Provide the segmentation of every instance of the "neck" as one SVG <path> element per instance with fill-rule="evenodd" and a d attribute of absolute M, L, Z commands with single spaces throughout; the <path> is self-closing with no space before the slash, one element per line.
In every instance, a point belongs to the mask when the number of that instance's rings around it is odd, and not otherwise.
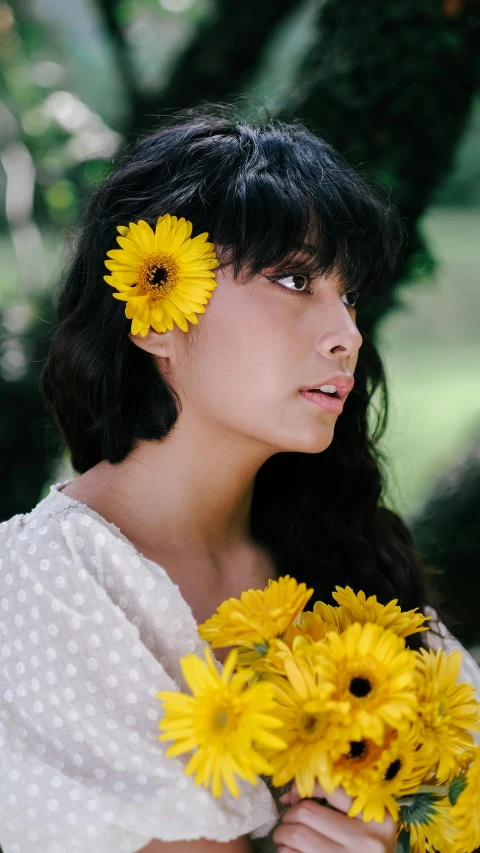
<path fill-rule="evenodd" d="M 128 518 L 128 526 L 136 531 L 137 540 L 148 542 L 153 550 L 158 542 L 175 548 L 200 552 L 215 564 L 244 547 L 251 545 L 250 518 L 255 476 L 262 464 L 273 453 L 271 448 L 222 428 L 215 432 L 210 424 L 203 428 L 196 423 L 194 431 L 183 416 L 163 442 L 142 441 L 123 462 L 114 465 L 103 461 L 92 470 L 103 496 L 121 517 Z"/>

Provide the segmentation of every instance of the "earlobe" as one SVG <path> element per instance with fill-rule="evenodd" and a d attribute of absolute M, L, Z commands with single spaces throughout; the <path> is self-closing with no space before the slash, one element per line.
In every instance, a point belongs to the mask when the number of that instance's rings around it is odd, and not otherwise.
<path fill-rule="evenodd" d="M 175 354 L 175 346 L 174 337 L 171 331 L 167 331 L 163 333 L 157 333 L 151 327 L 143 338 L 140 334 L 134 335 L 129 331 L 128 335 L 131 341 L 140 348 L 159 357 L 170 359 L 173 365 Z"/>

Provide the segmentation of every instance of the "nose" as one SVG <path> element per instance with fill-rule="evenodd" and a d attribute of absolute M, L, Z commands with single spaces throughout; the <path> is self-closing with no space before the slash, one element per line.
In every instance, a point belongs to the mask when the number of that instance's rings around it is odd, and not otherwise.
<path fill-rule="evenodd" d="M 339 297 L 335 304 L 328 307 L 324 304 L 317 316 L 317 332 L 315 344 L 317 351 L 323 355 L 328 355 L 334 353 L 343 353 L 346 359 L 356 356 L 363 342 L 363 338 L 356 324 L 352 311 Z"/>

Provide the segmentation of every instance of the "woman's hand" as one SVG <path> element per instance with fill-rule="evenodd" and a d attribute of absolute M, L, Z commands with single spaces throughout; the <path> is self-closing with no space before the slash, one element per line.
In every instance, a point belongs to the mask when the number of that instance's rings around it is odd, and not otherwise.
<path fill-rule="evenodd" d="M 326 793 L 320 785 L 315 786 L 312 796 L 325 798 L 337 811 L 321 805 L 310 799 L 300 799 L 295 783 L 291 790 L 281 798 L 281 802 L 292 805 L 283 815 L 282 822 L 273 833 L 273 839 L 278 848 L 278 853 L 341 853 L 346 850 L 355 853 L 395 853 L 396 845 L 396 823 L 388 813 L 383 822 L 363 822 L 360 815 L 354 818 L 349 817 L 347 813 L 352 803 L 352 798 L 348 796 L 342 788 L 336 788 L 331 795 Z"/>

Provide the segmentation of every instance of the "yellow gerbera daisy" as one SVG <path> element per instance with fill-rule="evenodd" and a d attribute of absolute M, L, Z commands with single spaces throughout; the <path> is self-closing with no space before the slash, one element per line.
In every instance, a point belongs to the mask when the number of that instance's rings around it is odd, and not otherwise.
<path fill-rule="evenodd" d="M 305 583 L 298 584 L 296 580 L 287 575 L 274 581 L 270 579 L 265 590 L 249 590 L 242 592 L 240 599 L 231 598 L 222 603 L 212 617 L 198 627 L 200 636 L 215 648 L 237 645 L 255 649 L 259 654 L 267 654 L 269 641 L 275 637 L 280 637 L 301 611 L 313 592 L 313 588 L 308 590 Z"/>
<path fill-rule="evenodd" d="M 284 674 L 285 670 L 284 662 L 286 658 L 294 658 L 293 650 L 282 640 L 275 638 L 269 641 L 267 651 L 263 653 L 247 647 L 240 647 L 238 651 L 237 668 L 249 667 L 257 674 L 277 673 Z"/>
<path fill-rule="evenodd" d="M 155 695 L 163 702 L 165 716 L 158 722 L 161 733 L 157 739 L 174 741 L 165 754 L 173 757 L 190 750 L 195 750 L 185 769 L 187 776 L 195 772 L 195 783 L 208 786 L 211 781 L 213 797 L 221 796 L 223 781 L 234 796 L 240 795 L 234 774 L 255 784 L 259 781 L 256 774 L 271 774 L 272 767 L 263 754 L 266 748 L 281 749 L 285 747 L 285 741 L 271 730 L 281 728 L 282 722 L 277 718 L 273 687 L 266 682 L 248 685 L 249 671 L 233 673 L 236 662 L 237 650 L 232 650 L 227 657 L 221 675 L 218 671 L 210 649 L 205 647 L 205 662 L 192 653 L 180 660 L 184 677 L 193 695 L 164 690 Z"/>
<path fill-rule="evenodd" d="M 435 773 L 439 784 L 445 783 L 453 779 L 470 762 L 474 740 L 471 732 L 480 731 L 479 704 L 475 698 L 475 690 L 473 686 L 464 682 L 458 683 L 462 656 L 460 651 L 455 651 L 448 654 L 440 649 L 436 651 L 421 649 L 416 654 L 419 680 L 418 689 L 418 709 L 419 737 L 423 745 L 421 750 L 431 754 L 432 765 L 439 761 Z"/>
<path fill-rule="evenodd" d="M 265 750 L 271 762 L 273 773 L 272 781 L 275 786 L 281 786 L 295 779 L 301 797 L 311 797 L 316 779 L 329 792 L 333 792 L 332 761 L 347 747 L 347 729 L 341 725 L 348 711 L 348 704 L 329 700 L 331 688 L 320 683 L 318 677 L 309 661 L 305 659 L 294 660 L 287 657 L 285 661 L 285 677 L 273 674 L 268 682 L 274 686 L 277 705 L 276 713 L 283 725 L 278 733 L 285 741 L 285 750 Z"/>
<path fill-rule="evenodd" d="M 410 835 L 410 850 L 414 853 L 457 853 L 454 837 L 454 830 L 451 813 L 451 806 L 447 797 L 442 797 L 437 799 L 429 806 L 425 808 L 424 822 L 414 819 L 408 820 L 405 816 L 399 825 L 399 831 L 406 830 Z M 404 815 L 403 808 L 400 815 Z"/>
<path fill-rule="evenodd" d="M 158 333 L 173 329 L 174 322 L 183 331 L 188 331 L 187 319 L 193 324 L 198 324 L 198 314 L 205 312 L 205 306 L 217 286 L 213 269 L 219 265 L 213 243 L 207 242 L 207 231 L 191 239 L 192 223 L 182 218 L 165 214 L 158 218 L 155 232 L 146 221 L 130 222 L 128 226 L 116 226 L 121 235 L 116 238 L 121 248 L 108 251 L 105 265 L 112 275 L 105 275 L 104 280 L 119 292 L 111 294 L 117 299 L 126 302 L 125 316 L 132 320 L 131 333 L 145 336 L 151 326 Z"/>
<path fill-rule="evenodd" d="M 466 785 L 452 808 L 451 813 L 455 828 L 455 853 L 468 853 L 480 847 L 480 745 L 475 750 L 475 758 L 466 772 L 465 780 Z"/>
<path fill-rule="evenodd" d="M 428 630 L 428 626 L 424 624 L 430 617 L 416 612 L 418 608 L 408 611 L 402 611 L 397 603 L 398 599 L 394 599 L 386 605 L 379 604 L 375 595 L 367 597 L 363 591 L 356 593 L 348 586 L 344 588 L 336 585 L 336 592 L 331 594 L 340 606 L 334 607 L 318 601 L 314 606 L 314 613 L 327 624 L 330 630 L 344 631 L 351 624 L 358 621 L 361 625 L 370 622 L 375 623 L 391 630 L 399 636 L 404 638 L 415 633 Z"/>
<path fill-rule="evenodd" d="M 321 617 L 317 614 L 311 611 L 303 611 L 287 629 L 283 637 L 284 641 L 291 647 L 295 638 L 299 636 L 310 642 L 317 642 L 324 638 L 329 628 Z"/>
<path fill-rule="evenodd" d="M 283 639 L 277 638 L 271 639 L 268 644 L 268 650 L 264 653 L 263 649 L 259 652 L 254 649 L 244 648 L 239 649 L 237 666 L 250 666 L 257 672 L 275 672 L 284 674 L 285 670 L 284 662 L 286 658 L 312 657 L 316 641 L 315 636 L 323 636 L 325 632 L 315 617 L 311 620 L 307 617 L 313 617 L 313 613 L 302 612 L 286 630 L 283 635 Z"/>
<path fill-rule="evenodd" d="M 418 762 L 415 739 L 411 731 L 407 737 L 397 737 L 393 731 L 386 741 L 378 756 L 373 755 L 373 778 L 370 784 L 364 784 L 360 790 L 353 771 L 349 778 L 343 772 L 342 781 L 346 791 L 355 797 L 349 812 L 350 817 L 363 812 L 363 820 L 382 822 L 385 816 L 385 810 L 388 810 L 394 819 L 398 819 L 399 809 L 397 798 L 416 791 L 422 782 L 428 768 Z"/>
<path fill-rule="evenodd" d="M 386 726 L 404 732 L 416 717 L 417 698 L 415 691 L 415 653 L 405 648 L 405 641 L 391 631 L 373 623 L 360 624 L 355 622 L 340 635 L 333 631 L 328 633 L 324 641 L 315 644 L 315 666 L 322 681 L 333 686 L 332 699 L 350 702 L 350 741 L 359 741 L 369 737 L 377 743 L 383 743 Z"/>
<path fill-rule="evenodd" d="M 350 796 L 355 796 L 366 787 L 370 788 L 377 780 L 379 776 L 378 763 L 383 751 L 386 747 L 385 743 L 378 744 L 367 737 L 357 741 L 349 741 L 346 750 L 336 759 L 332 775 L 336 786 L 342 786 Z"/>

